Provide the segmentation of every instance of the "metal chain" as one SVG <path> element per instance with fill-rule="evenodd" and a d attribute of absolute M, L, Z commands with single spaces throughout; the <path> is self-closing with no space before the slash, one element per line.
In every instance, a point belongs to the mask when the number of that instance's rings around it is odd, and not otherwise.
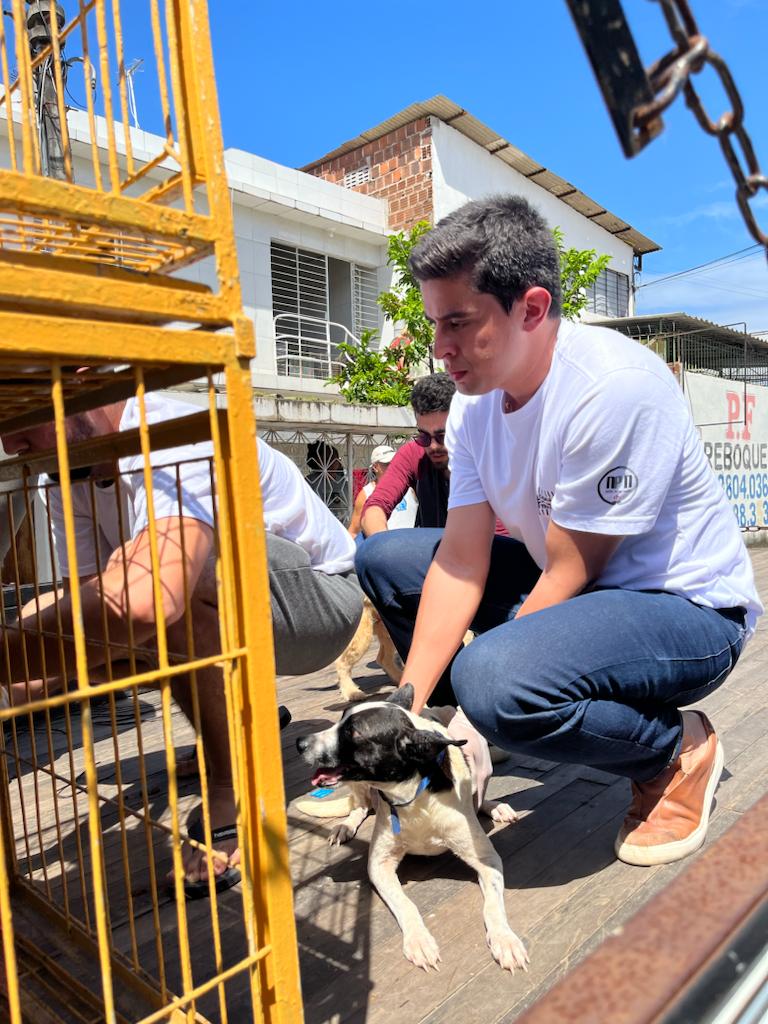
<path fill-rule="evenodd" d="M 765 247 L 768 257 L 768 234 L 762 231 L 755 218 L 750 202 L 762 188 L 768 191 L 768 178 L 760 170 L 751 140 L 744 126 L 744 105 L 729 69 L 722 57 L 712 51 L 706 38 L 701 35 L 686 0 L 652 0 L 660 4 L 676 47 L 648 69 L 648 78 L 655 97 L 654 101 L 637 107 L 634 112 L 634 124 L 641 132 L 668 107 L 680 92 L 684 92 L 686 102 L 704 131 L 717 137 L 736 184 L 736 198 L 747 228 L 754 239 Z M 700 72 L 706 65 L 711 66 L 719 77 L 732 107 L 715 121 L 709 117 L 690 77 Z"/>

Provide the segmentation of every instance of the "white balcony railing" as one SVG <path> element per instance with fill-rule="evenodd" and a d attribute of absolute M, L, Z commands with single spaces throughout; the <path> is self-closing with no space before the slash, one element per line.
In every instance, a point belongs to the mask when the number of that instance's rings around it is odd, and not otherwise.
<path fill-rule="evenodd" d="M 316 380 L 326 380 L 338 372 L 342 361 L 338 348 L 339 342 L 347 342 L 359 346 L 359 339 L 343 324 L 314 317 L 290 313 L 279 313 L 273 319 L 275 335 L 277 370 L 278 375 Z"/>

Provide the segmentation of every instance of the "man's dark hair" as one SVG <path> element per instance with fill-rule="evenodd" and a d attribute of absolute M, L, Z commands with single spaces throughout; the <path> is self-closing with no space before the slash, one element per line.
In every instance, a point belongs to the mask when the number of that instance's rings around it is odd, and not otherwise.
<path fill-rule="evenodd" d="M 437 372 L 418 379 L 414 384 L 411 393 L 411 404 L 415 413 L 419 416 L 435 412 L 446 412 L 450 409 L 451 400 L 455 392 L 455 384 L 445 372 Z"/>
<path fill-rule="evenodd" d="M 338 449 L 333 445 L 321 440 L 307 443 L 307 467 L 311 470 L 328 470 L 339 457 Z"/>
<path fill-rule="evenodd" d="M 468 271 L 473 288 L 480 292 L 493 295 L 507 313 L 529 287 L 544 287 L 553 297 L 548 316 L 554 319 L 561 314 L 561 276 L 558 252 L 552 233 L 539 213 L 521 196 L 499 195 L 467 203 L 441 220 L 413 249 L 409 262 L 412 273 L 420 281 L 439 279 Z"/>

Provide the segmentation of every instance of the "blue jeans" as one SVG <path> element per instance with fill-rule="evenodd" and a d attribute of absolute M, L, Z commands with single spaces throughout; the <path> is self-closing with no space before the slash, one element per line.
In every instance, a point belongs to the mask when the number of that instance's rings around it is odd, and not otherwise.
<path fill-rule="evenodd" d="M 719 687 L 737 662 L 745 636 L 743 609 L 710 609 L 668 592 L 597 589 L 515 621 L 516 612 L 541 573 L 521 543 L 499 535 L 493 541 L 490 569 L 482 601 L 470 628 L 478 634 L 473 643 L 458 651 L 432 694 L 431 704 L 458 703 L 486 739 L 506 749 L 550 760 L 591 766 L 641 782 L 653 778 L 677 756 L 683 732 L 678 708 L 698 701 Z M 358 552 L 356 568 L 360 584 L 377 609 L 404 660 L 409 650 L 424 579 L 442 537 L 442 530 L 414 529 L 373 535 Z"/>

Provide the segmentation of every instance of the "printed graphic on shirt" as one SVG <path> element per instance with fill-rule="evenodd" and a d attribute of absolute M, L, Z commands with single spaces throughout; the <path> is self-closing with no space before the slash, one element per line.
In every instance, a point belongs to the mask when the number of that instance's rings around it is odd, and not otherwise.
<path fill-rule="evenodd" d="M 637 476 L 628 466 L 616 466 L 607 471 L 600 480 L 598 484 L 598 493 L 601 499 L 608 504 L 614 505 L 627 500 L 635 492 L 637 485 Z"/>
<path fill-rule="evenodd" d="M 552 500 L 554 496 L 554 490 L 543 490 L 539 489 L 536 496 L 538 515 L 549 518 L 551 515 Z"/>

